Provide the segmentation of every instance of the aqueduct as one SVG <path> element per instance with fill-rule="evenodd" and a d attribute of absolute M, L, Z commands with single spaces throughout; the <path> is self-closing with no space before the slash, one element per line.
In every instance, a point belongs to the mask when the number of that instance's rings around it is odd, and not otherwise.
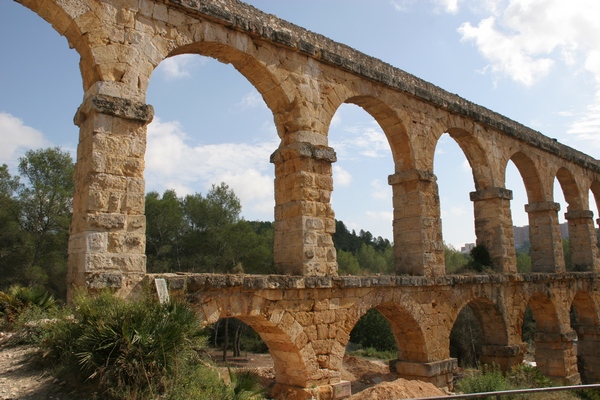
<path fill-rule="evenodd" d="M 390 366 L 400 376 L 448 386 L 457 362 L 449 355 L 449 334 L 460 311 L 469 304 L 485 332 L 482 362 L 495 362 L 507 369 L 523 360 L 521 329 L 526 306 L 531 306 L 537 323 L 536 359 L 543 374 L 572 382 L 600 382 L 599 259 L 593 214 L 590 210 L 588 192 L 600 201 L 600 162 L 517 123 L 357 51 L 233 0 L 17 0 L 50 23 L 79 54 L 85 97 L 74 119 L 80 130 L 75 177 L 76 187 L 69 248 L 69 284 L 94 289 L 110 287 L 125 295 L 141 287 L 150 277 L 145 274 L 144 159 L 147 126 L 153 118 L 153 108 L 144 102 L 150 76 L 159 63 L 169 57 L 187 53 L 206 55 L 231 64 L 257 88 L 272 113 L 281 142 L 270 159 L 275 168 L 275 263 L 281 275 L 271 276 L 177 274 L 165 276 L 172 291 L 183 293 L 194 301 L 202 318 L 209 324 L 222 317 L 236 317 L 252 326 L 266 342 L 275 361 L 278 397 L 283 398 L 341 398 L 349 386 L 340 379 L 341 360 L 353 326 L 369 308 L 376 308 L 390 321 L 398 347 L 398 358 Z M 377 120 L 388 140 L 395 168 L 388 180 L 393 189 L 395 276 L 363 277 L 339 277 L 332 237 L 336 225 L 330 199 L 333 188 L 332 165 L 336 160 L 335 150 L 328 146 L 328 129 L 334 113 L 342 103 L 355 103 Z M 494 274 L 450 277 L 445 274 L 439 200 L 433 166 L 435 145 L 442 134 L 447 132 L 460 146 L 472 167 L 475 189 L 472 193 L 477 243 L 486 246 L 492 258 Z M 513 161 L 521 175 L 527 192 L 532 264 L 532 274 L 517 274 L 510 203 L 513 193 L 504 185 L 507 162 Z M 558 220 L 559 206 L 553 198 L 553 184 L 556 177 L 566 198 L 572 262 L 578 272 L 566 272 Z M 570 323 L 571 309 L 575 311 L 575 324 Z"/>

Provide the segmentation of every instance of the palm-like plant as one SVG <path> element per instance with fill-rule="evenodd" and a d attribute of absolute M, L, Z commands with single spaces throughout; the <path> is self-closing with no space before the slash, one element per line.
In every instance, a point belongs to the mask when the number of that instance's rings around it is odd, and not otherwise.
<path fill-rule="evenodd" d="M 261 398 L 263 393 L 267 390 L 261 387 L 259 376 L 256 370 L 248 370 L 234 371 L 228 367 L 230 382 L 230 388 L 232 391 L 232 395 L 231 400 L 248 400 Z"/>

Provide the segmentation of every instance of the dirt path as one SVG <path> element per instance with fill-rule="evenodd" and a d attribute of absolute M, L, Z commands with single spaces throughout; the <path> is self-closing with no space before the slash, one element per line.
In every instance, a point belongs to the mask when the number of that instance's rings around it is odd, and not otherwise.
<path fill-rule="evenodd" d="M 32 361 L 32 356 L 36 350 L 30 346 L 10 346 L 2 345 L 2 341 L 0 341 L 0 400 L 9 400 L 24 399 L 31 400 L 60 399 L 69 400 L 75 398 L 73 389 L 67 388 L 65 383 L 58 380 L 51 376 L 43 370 L 37 367 Z"/>

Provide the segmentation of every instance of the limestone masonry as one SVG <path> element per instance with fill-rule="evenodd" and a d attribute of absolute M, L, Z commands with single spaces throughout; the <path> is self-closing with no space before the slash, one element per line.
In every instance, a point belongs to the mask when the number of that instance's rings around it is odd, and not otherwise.
<path fill-rule="evenodd" d="M 80 131 L 75 178 L 76 186 L 69 249 L 68 284 L 94 290 L 110 287 L 124 296 L 149 286 L 154 276 L 146 275 L 144 196 L 144 160 L 147 126 L 153 119 L 153 108 L 145 103 L 150 76 L 159 63 L 170 56 L 191 53 L 212 57 L 232 65 L 254 85 L 273 114 L 281 143 L 271 157 L 275 170 L 275 262 L 280 276 L 164 275 L 173 295 L 190 297 L 204 322 L 211 323 L 222 317 L 236 317 L 252 326 L 266 342 L 275 361 L 277 397 L 284 399 L 335 399 L 347 395 L 348 383 L 340 380 L 340 367 L 350 331 L 365 312 L 375 307 L 389 320 L 396 338 L 399 356 L 389 367 L 402 378 L 427 380 L 441 387 L 450 385 L 457 362 L 449 354 L 449 334 L 460 310 L 469 304 L 482 324 L 484 344 L 481 362 L 498 364 L 506 369 L 522 361 L 524 349 L 520 334 L 525 310 L 529 304 L 536 321 L 536 361 L 543 374 L 570 382 L 600 382 L 599 259 L 594 220 L 588 201 L 590 189 L 597 203 L 600 198 L 600 162 L 539 133 L 371 57 L 234 0 L 16 0 L 49 22 L 79 54 L 84 95 L 74 120 Z M 363 277 L 339 277 L 332 237 L 336 225 L 330 199 L 333 188 L 332 167 L 337 155 L 328 144 L 328 128 L 337 109 L 343 102 L 359 105 L 377 121 L 388 139 L 395 166 L 387 181 L 393 187 L 395 276 Z M 446 276 L 438 191 L 432 163 L 438 137 L 447 132 L 461 146 L 472 168 L 476 188 L 472 195 L 477 243 L 488 248 L 493 262 L 492 274 L 472 276 Z M 507 161 L 513 161 L 520 172 L 527 192 L 532 265 L 531 274 L 517 274 L 510 203 L 513 193 L 504 185 Z M 565 197 L 572 264 L 577 272 L 566 272 L 558 219 L 559 205 L 553 198 L 553 182 L 557 177 Z M 575 325 L 570 324 L 570 309 L 575 309 Z"/>

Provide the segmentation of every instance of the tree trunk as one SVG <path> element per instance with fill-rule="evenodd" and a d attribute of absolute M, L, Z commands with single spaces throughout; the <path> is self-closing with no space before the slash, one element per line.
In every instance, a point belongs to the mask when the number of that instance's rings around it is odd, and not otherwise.
<path fill-rule="evenodd" d="M 240 357 L 241 353 L 241 339 L 243 326 L 238 320 L 238 322 L 235 333 L 233 347 L 234 357 Z"/>
<path fill-rule="evenodd" d="M 229 322 L 229 318 L 226 318 L 225 321 L 223 347 L 222 346 L 223 352 L 222 360 L 225 362 L 227 361 L 227 352 L 229 336 L 229 327 L 228 329 Z"/>

